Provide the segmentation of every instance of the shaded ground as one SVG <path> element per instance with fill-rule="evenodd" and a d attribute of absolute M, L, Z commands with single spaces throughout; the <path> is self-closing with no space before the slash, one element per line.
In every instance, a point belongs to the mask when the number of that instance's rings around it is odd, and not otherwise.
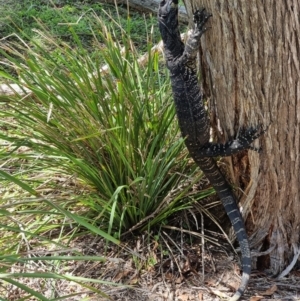
<path fill-rule="evenodd" d="M 78 250 L 86 255 L 103 256 L 107 259 L 105 263 L 72 261 L 61 267 L 71 275 L 96 279 L 112 282 L 117 286 L 107 285 L 91 285 L 109 296 L 108 298 L 92 292 L 81 285 L 65 280 L 37 279 L 25 280 L 22 282 L 48 297 L 70 296 L 66 300 L 74 301 L 81 300 L 104 301 L 108 300 L 123 301 L 198 301 L 206 300 L 211 301 L 223 300 L 227 297 L 231 296 L 240 283 L 240 271 L 235 257 L 222 247 L 217 247 L 207 244 L 204 256 L 200 256 L 201 251 L 198 243 L 192 246 L 182 245 L 181 250 L 171 245 L 170 241 L 165 245 L 163 252 L 156 242 L 145 242 L 142 237 L 122 248 L 114 246 L 107 246 L 102 239 L 86 236 L 73 242 L 70 250 Z M 272 278 L 261 272 L 253 271 L 248 290 L 242 300 L 256 301 L 261 300 L 278 300 L 293 301 L 300 300 L 300 269 L 292 272 L 288 278 L 280 281 Z M 0 289 L 0 294 L 12 301 L 24 297 L 23 292 L 13 286 Z M 35 270 L 44 271 L 55 270 L 55 266 L 50 266 L 41 262 L 36 263 Z M 36 256 L 57 255 L 46 250 L 36 250 Z M 11 267 L 14 272 L 29 270 L 28 265 Z M 26 300 L 37 300 L 33 297 Z M 167 244 L 170 248 L 166 253 Z"/>
<path fill-rule="evenodd" d="M 160 252 L 156 245 L 144 246 L 138 241 L 134 251 L 143 256 L 157 259 L 157 264 L 145 270 L 137 271 L 131 258 L 122 257 L 122 254 L 117 255 L 114 250 L 111 250 L 111 254 L 114 260 L 103 265 L 98 266 L 96 270 L 100 269 L 105 280 L 116 282 L 120 282 L 135 286 L 135 289 L 123 288 L 102 288 L 114 300 L 122 300 L 139 301 L 137 300 L 176 301 L 221 300 L 231 295 L 238 288 L 240 281 L 240 269 L 233 254 L 228 254 L 226 249 L 207 244 L 204 256 L 199 256 L 201 252 L 199 245 L 190 246 L 184 245 L 181 250 L 172 247 L 172 256 L 162 256 L 160 261 Z M 269 277 L 265 274 L 257 271 L 253 271 L 248 290 L 243 299 L 252 301 L 259 300 L 300 300 L 300 268 L 290 274 L 288 278 L 278 281 Z M 97 249 L 89 248 L 92 250 L 101 254 L 101 247 Z"/>

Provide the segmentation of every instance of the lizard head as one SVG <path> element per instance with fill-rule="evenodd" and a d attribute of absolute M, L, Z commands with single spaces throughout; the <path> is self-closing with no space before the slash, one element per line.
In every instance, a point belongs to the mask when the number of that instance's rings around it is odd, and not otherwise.
<path fill-rule="evenodd" d="M 172 8 L 177 8 L 178 4 L 178 0 L 162 0 L 159 5 L 159 16 L 160 14 L 163 15 L 167 15 L 171 9 Z"/>
<path fill-rule="evenodd" d="M 162 38 L 165 42 L 171 38 L 177 36 L 178 26 L 178 0 L 162 0 L 159 5 L 158 15 L 158 19 L 159 27 L 161 34 Z"/>
<path fill-rule="evenodd" d="M 162 0 L 159 5 L 158 16 L 158 18 L 159 22 L 165 24 L 165 26 L 170 27 L 174 21 L 175 20 L 177 20 L 178 8 L 178 0 Z"/>
<path fill-rule="evenodd" d="M 173 61 L 177 57 L 179 57 L 183 54 L 184 46 L 181 40 L 180 34 L 178 26 L 178 0 L 161 0 L 159 7 L 158 14 L 158 22 L 159 28 L 164 45 L 164 49 L 165 57 L 167 61 Z"/>

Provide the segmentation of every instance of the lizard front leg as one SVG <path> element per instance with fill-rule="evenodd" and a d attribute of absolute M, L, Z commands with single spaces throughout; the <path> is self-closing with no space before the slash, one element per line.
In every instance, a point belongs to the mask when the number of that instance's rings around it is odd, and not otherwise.
<path fill-rule="evenodd" d="M 188 66 L 193 66 L 193 68 L 195 68 L 195 64 L 194 64 L 200 45 L 200 39 L 202 35 L 207 29 L 205 26 L 210 17 L 212 17 L 212 14 L 205 12 L 207 11 L 203 8 L 204 9 L 198 10 L 194 13 L 194 28 L 192 33 L 188 38 L 185 45 L 185 49 L 183 54 L 180 60 L 182 64 L 186 64 Z"/>

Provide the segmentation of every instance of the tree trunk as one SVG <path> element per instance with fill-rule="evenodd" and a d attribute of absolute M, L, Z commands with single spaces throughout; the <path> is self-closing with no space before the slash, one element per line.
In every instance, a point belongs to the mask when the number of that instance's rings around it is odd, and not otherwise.
<path fill-rule="evenodd" d="M 201 71 L 205 95 L 209 101 L 212 126 L 219 141 L 224 141 L 237 135 L 240 129 L 251 126 L 262 125 L 269 130 L 254 145 L 263 147 L 261 152 L 248 151 L 228 159 L 231 163 L 232 181 L 244 191 L 240 203 L 248 232 L 253 253 L 261 252 L 254 264 L 255 268 L 268 268 L 275 275 L 287 273 L 296 262 L 299 254 L 300 214 L 300 172 L 299 168 L 300 152 L 300 61 L 300 21 L 299 17 L 300 7 L 299 0 L 271 1 L 220 0 L 216 1 L 202 0 L 186 0 L 185 4 L 191 21 L 193 8 L 204 7 L 214 15 L 208 23 L 209 28 L 202 38 L 200 53 Z"/>

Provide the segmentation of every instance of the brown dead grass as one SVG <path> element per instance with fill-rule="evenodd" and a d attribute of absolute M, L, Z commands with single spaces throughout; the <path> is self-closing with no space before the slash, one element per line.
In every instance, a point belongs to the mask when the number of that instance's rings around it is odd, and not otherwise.
<path fill-rule="evenodd" d="M 223 248 L 207 244 L 204 256 L 204 276 L 202 272 L 203 268 L 199 244 L 190 245 L 184 244 L 180 246 L 181 250 L 174 246 L 170 247 L 166 253 L 167 245 L 161 248 L 156 241 L 150 242 L 142 236 L 135 238 L 129 237 L 122 248 L 114 245 L 107 246 L 103 239 L 88 235 L 77 238 L 71 243 L 69 252 L 71 256 L 74 249 L 86 255 L 104 256 L 108 259 L 105 263 L 95 262 L 84 262 L 72 261 L 60 266 L 61 271 L 76 276 L 105 280 L 114 283 L 119 286 L 89 284 L 107 294 L 109 298 L 103 297 L 80 285 L 66 280 L 36 279 L 23 279 L 22 282 L 45 296 L 49 298 L 70 295 L 66 300 L 71 301 L 84 300 L 101 301 L 107 300 L 122 301 L 200 301 L 204 300 L 211 301 L 223 300 L 227 296 L 231 296 L 240 283 L 240 269 L 233 255 Z M 288 278 L 278 281 L 263 272 L 253 271 L 248 290 L 242 300 L 258 301 L 263 300 L 288 300 L 293 301 L 300 300 L 300 268 L 291 272 Z M 9 271 L 22 272 L 35 270 L 49 272 L 57 268 L 41 261 L 30 267 L 18 264 L 11 267 Z M 1 286 L 0 295 L 5 296 L 7 300 L 14 301 L 24 297 L 24 293 L 19 289 L 13 286 Z M 56 254 L 40 248 L 36 250 L 38 256 Z M 37 300 L 33 297 L 26 300 Z M 30 256 L 34 256 L 33 249 Z"/>

